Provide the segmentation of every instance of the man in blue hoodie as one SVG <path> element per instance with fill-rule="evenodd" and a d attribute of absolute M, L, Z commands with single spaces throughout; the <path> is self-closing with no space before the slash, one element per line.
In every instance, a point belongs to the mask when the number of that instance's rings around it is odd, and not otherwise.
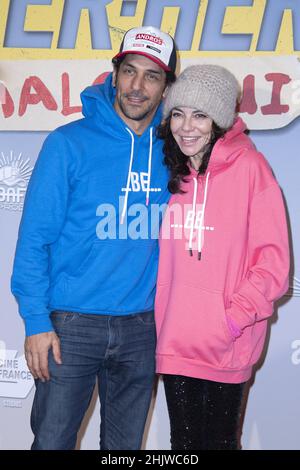
<path fill-rule="evenodd" d="M 37 382 L 31 417 L 32 429 L 35 436 L 32 449 L 75 449 L 78 430 L 90 402 L 95 384 L 98 378 L 101 412 L 100 449 L 139 449 L 150 402 L 155 371 L 154 354 L 156 340 L 153 311 L 158 255 L 158 233 L 162 208 L 168 200 L 167 171 L 163 165 L 162 142 L 156 139 L 155 129 L 161 120 L 160 103 L 168 83 L 175 80 L 176 52 L 173 38 L 154 27 L 140 27 L 128 31 L 125 35 L 118 54 L 113 58 L 114 70 L 103 84 L 87 88 L 82 94 L 84 118 L 56 129 L 45 140 L 28 188 L 18 239 L 12 279 L 12 291 L 17 299 L 26 330 L 25 353 L 29 368 Z"/>

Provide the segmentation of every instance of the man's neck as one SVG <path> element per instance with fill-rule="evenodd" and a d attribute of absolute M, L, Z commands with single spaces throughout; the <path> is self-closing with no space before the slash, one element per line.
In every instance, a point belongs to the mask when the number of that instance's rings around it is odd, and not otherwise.
<path fill-rule="evenodd" d="M 150 124 L 151 123 L 156 111 L 156 109 L 150 114 L 145 118 L 141 120 L 137 120 L 131 119 L 124 115 L 119 107 L 115 105 L 114 107 L 116 112 L 128 127 L 137 135 L 142 135 L 146 129 Z"/>
<path fill-rule="evenodd" d="M 150 123 L 152 119 L 151 120 L 147 120 L 147 122 L 143 121 L 125 120 L 123 119 L 127 125 L 134 133 L 138 135 L 142 135 Z"/>

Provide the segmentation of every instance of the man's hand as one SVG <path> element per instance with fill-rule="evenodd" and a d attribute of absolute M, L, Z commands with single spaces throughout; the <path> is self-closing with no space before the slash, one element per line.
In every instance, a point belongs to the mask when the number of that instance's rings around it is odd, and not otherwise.
<path fill-rule="evenodd" d="M 57 364 L 62 364 L 59 339 L 55 332 L 51 331 L 52 332 L 41 333 L 26 337 L 25 344 L 25 355 L 28 367 L 34 378 L 36 379 L 38 378 L 43 381 L 51 379 L 48 368 L 48 351 L 52 348 L 54 359 Z"/>

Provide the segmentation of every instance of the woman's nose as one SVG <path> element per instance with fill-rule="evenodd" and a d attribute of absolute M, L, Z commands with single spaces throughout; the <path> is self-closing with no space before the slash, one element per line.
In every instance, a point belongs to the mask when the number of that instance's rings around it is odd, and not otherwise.
<path fill-rule="evenodd" d="M 182 130 L 187 131 L 191 131 L 193 129 L 192 120 L 190 118 L 186 117 L 185 117 L 182 124 Z"/>

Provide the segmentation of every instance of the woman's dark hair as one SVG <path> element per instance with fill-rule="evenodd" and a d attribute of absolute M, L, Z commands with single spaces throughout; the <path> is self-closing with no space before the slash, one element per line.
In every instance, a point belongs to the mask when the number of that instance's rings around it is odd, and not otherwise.
<path fill-rule="evenodd" d="M 171 114 L 165 119 L 157 129 L 157 137 L 164 140 L 163 151 L 165 156 L 164 161 L 170 172 L 168 187 L 169 190 L 172 194 L 185 192 L 180 187 L 181 181 L 185 182 L 184 177 L 190 175 L 190 170 L 188 165 L 189 157 L 183 154 L 173 136 L 170 128 Z M 204 147 L 204 153 L 201 165 L 198 171 L 198 174 L 204 174 L 207 168 L 213 147 L 219 138 L 223 137 L 227 130 L 222 129 L 213 122 L 210 142 Z"/>

